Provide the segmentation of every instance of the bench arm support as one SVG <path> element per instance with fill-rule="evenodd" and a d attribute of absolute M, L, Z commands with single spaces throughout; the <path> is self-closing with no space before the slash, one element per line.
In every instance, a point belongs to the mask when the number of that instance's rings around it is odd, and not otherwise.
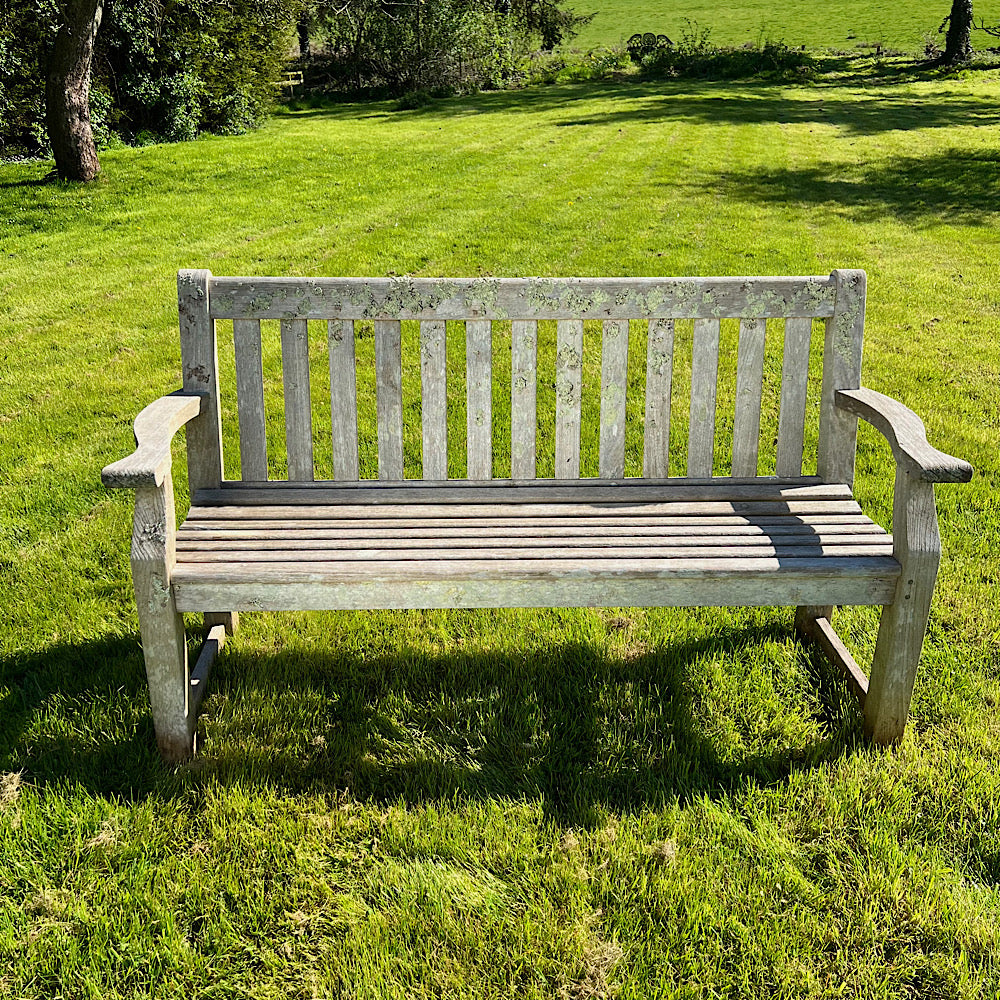
<path fill-rule="evenodd" d="M 865 420 L 883 434 L 889 443 L 896 463 L 909 475 L 923 482 L 969 482 L 973 473 L 971 465 L 963 460 L 950 456 L 934 448 L 928 443 L 923 423 L 915 413 L 899 401 L 868 388 L 860 388 L 855 390 L 839 390 L 836 394 L 836 406 Z"/>
<path fill-rule="evenodd" d="M 144 408 L 135 419 L 134 432 L 137 448 L 131 455 L 104 468 L 101 474 L 102 483 L 108 488 L 123 488 L 158 487 L 162 486 L 171 462 L 170 446 L 174 434 L 189 421 L 200 414 L 207 398 L 206 394 L 179 391 L 156 400 Z"/>
<path fill-rule="evenodd" d="M 866 420 L 886 437 L 896 462 L 892 520 L 894 555 L 902 567 L 893 602 L 883 608 L 864 707 L 866 732 L 878 745 L 898 742 L 902 737 L 909 709 L 941 554 L 941 546 L 934 496 L 934 483 L 970 481 L 973 469 L 968 463 L 939 451 L 927 442 L 924 425 L 916 415 L 902 403 L 868 388 L 837 391 L 836 406 Z"/>

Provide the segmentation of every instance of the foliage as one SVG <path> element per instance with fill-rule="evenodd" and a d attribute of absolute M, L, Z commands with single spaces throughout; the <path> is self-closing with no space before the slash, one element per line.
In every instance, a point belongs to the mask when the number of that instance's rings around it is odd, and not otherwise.
<path fill-rule="evenodd" d="M 711 29 L 686 19 L 676 44 L 656 46 L 641 57 L 641 65 L 644 75 L 652 77 L 672 77 L 679 76 L 709 79 L 731 79 L 761 76 L 769 77 L 802 76 L 809 74 L 816 64 L 813 57 L 803 49 L 791 49 L 782 41 L 764 40 L 737 47 L 718 47 L 710 42 Z"/>
<path fill-rule="evenodd" d="M 549 49 L 571 35 L 589 19 L 566 11 L 548 0 L 436 0 L 432 2 L 399 3 L 394 0 L 357 0 L 338 6 L 319 4 L 310 15 L 309 36 L 317 42 L 318 50 L 305 62 L 306 86 L 315 91 L 375 89 L 393 93 L 416 91 L 431 93 L 456 93 L 502 87 L 516 78 L 519 63 L 534 41 Z"/>
<path fill-rule="evenodd" d="M 108 1 L 98 39 L 93 74 L 91 113 L 98 144 L 151 136 L 172 141 L 192 139 L 203 131 L 232 135 L 258 125 L 273 103 L 275 82 L 280 75 L 292 26 L 302 6 L 302 0 L 230 0 L 226 4 L 205 0 L 141 0 L 132 3 Z M 30 0 L 26 5 L 9 7 L 0 17 L 0 136 L 7 156 L 45 152 L 44 82 L 47 51 L 58 25 L 58 9 L 53 0 Z"/>

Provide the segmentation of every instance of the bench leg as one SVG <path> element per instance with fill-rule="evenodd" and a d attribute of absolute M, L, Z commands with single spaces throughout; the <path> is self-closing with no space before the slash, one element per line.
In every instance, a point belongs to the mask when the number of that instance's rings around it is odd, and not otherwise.
<path fill-rule="evenodd" d="M 169 580 L 174 558 L 174 510 L 171 481 L 168 474 L 163 487 L 140 487 L 137 491 L 131 555 L 132 574 L 153 719 L 158 747 L 165 761 L 178 762 L 192 755 L 196 713 L 190 709 L 190 676 L 183 618 L 176 610 Z"/>
<path fill-rule="evenodd" d="M 227 636 L 234 636 L 239 627 L 239 612 L 204 612 L 204 630 L 207 636 L 213 626 L 223 624 Z"/>
<path fill-rule="evenodd" d="M 883 608 L 873 661 L 868 695 L 865 704 L 865 729 L 868 736 L 877 744 L 895 743 L 901 739 L 905 728 L 940 558 L 940 542 L 932 483 L 920 482 L 899 471 L 896 477 L 893 518 L 894 553 L 903 567 L 893 603 Z"/>

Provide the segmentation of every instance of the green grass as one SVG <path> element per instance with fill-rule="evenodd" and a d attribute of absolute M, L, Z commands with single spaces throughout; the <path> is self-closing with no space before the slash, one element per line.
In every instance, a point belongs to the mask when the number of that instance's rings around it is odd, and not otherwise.
<path fill-rule="evenodd" d="M 879 45 L 908 52 L 922 52 L 927 35 L 942 43 L 944 35 L 936 35 L 939 25 L 950 9 L 950 0 L 918 0 L 914 2 L 850 0 L 819 6 L 811 0 L 788 0 L 779 4 L 758 0 L 746 0 L 709 6 L 692 0 L 603 0 L 589 3 L 575 0 L 572 8 L 582 13 L 597 13 L 593 20 L 571 44 L 584 49 L 597 45 L 616 45 L 637 32 L 665 33 L 677 43 L 683 34 L 685 18 L 712 30 L 711 41 L 717 44 L 736 45 L 768 38 L 782 41 L 791 46 L 826 47 L 850 50 L 865 45 Z M 991 24 L 1000 23 L 1000 7 L 995 0 L 976 0 L 976 16 Z M 976 32 L 973 42 L 976 47 L 988 47 L 994 42 L 987 36 Z"/>
<path fill-rule="evenodd" d="M 414 112 L 372 103 L 283 115 L 255 135 L 104 153 L 104 177 L 88 188 L 41 184 L 47 163 L 0 166 L 0 773 L 0 996 L 23 997 L 765 997 L 990 998 L 1000 993 L 1000 753 L 996 553 L 1000 540 L 1000 337 L 996 73 L 921 84 L 567 86 L 442 101 Z M 130 421 L 142 404 L 179 385 L 174 271 L 204 265 L 221 274 L 808 274 L 861 265 L 870 276 L 865 383 L 899 397 L 925 415 L 932 442 L 976 465 L 973 484 L 938 488 L 945 553 L 906 740 L 895 751 L 866 748 L 845 688 L 793 640 L 788 609 L 484 611 L 250 615 L 220 660 L 204 710 L 205 749 L 196 763 L 170 771 L 156 757 L 128 577 L 129 497 L 100 487 L 99 468 L 130 449 Z M 890 457 L 874 433 L 860 434 L 858 492 L 873 517 L 888 523 Z M 842 610 L 837 625 L 864 663 L 871 654 L 875 614 Z"/>

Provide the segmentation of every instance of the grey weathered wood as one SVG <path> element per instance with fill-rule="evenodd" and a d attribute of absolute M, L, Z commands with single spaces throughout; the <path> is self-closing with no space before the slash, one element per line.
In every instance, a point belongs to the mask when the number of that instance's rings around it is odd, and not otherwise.
<path fill-rule="evenodd" d="M 537 323 L 533 321 L 516 321 L 512 322 L 511 431 L 511 475 L 513 479 L 534 480 L 537 473 L 537 452 L 536 439 L 537 417 Z"/>
<path fill-rule="evenodd" d="M 830 317 L 833 313 L 835 292 L 830 275 L 805 277 L 603 278 L 275 278 L 229 277 L 213 279 L 211 310 L 213 318 L 388 319 L 445 320 L 486 319 L 594 319 L 768 317 L 803 316 Z"/>
<path fill-rule="evenodd" d="M 492 476 L 492 330 L 490 320 L 468 320 L 466 324 L 467 452 L 467 475 L 470 480 L 489 480 Z"/>
<path fill-rule="evenodd" d="M 210 677 L 211 669 L 218 654 L 225 642 L 227 631 L 225 626 L 220 623 L 209 628 L 196 662 L 190 673 L 189 688 L 189 702 L 188 711 L 191 716 L 195 716 L 206 693 Z"/>
<path fill-rule="evenodd" d="M 267 481 L 268 469 L 260 321 L 254 320 L 238 320 L 233 321 L 241 469 L 241 476 L 244 481 Z"/>
<path fill-rule="evenodd" d="M 209 270 L 181 270 L 177 280 L 183 386 L 184 392 L 205 394 L 200 415 L 186 425 L 189 491 L 218 486 L 223 477 L 221 422 L 218 375 L 217 345 L 214 320 L 210 315 L 212 276 Z"/>
<path fill-rule="evenodd" d="M 311 481 L 314 477 L 308 333 L 306 320 L 282 320 L 281 327 L 282 363 L 285 413 L 285 432 L 289 479 L 296 481 Z"/>
<path fill-rule="evenodd" d="M 580 444 L 582 393 L 583 325 L 582 320 L 559 320 L 557 327 L 555 391 L 556 402 L 555 453 L 555 479 L 578 479 L 580 469 Z"/>
<path fill-rule="evenodd" d="M 928 619 L 941 550 L 933 484 L 910 475 L 905 468 L 897 466 L 893 504 L 893 532 L 895 556 L 902 569 L 892 602 L 882 612 L 871 671 L 868 694 L 864 705 L 866 733 L 879 745 L 901 740 L 908 716 L 913 687 Z"/>
<path fill-rule="evenodd" d="M 171 576 L 175 563 L 175 513 L 171 471 L 167 468 L 160 486 L 141 486 L 136 489 L 135 506 L 131 551 L 131 567 L 153 719 L 158 747 L 164 758 L 171 761 L 180 761 L 192 753 L 196 714 L 189 707 L 189 668 L 183 618 L 177 609 L 171 583 Z"/>
<path fill-rule="evenodd" d="M 778 476 L 797 476 L 801 474 L 802 465 L 812 323 L 811 318 L 791 317 L 785 321 L 783 352 L 781 395 L 776 456 L 776 472 Z"/>
<path fill-rule="evenodd" d="M 343 480 L 357 480 L 359 475 L 357 408 L 356 365 L 354 334 L 354 325 L 352 321 L 330 320 L 328 324 L 328 347 L 331 401 L 333 467 L 335 478 Z"/>
<path fill-rule="evenodd" d="M 733 477 L 751 477 L 757 475 L 760 428 L 765 340 L 765 322 L 761 319 L 741 320 L 737 358 L 736 393 L 733 438 L 732 473 Z"/>
<path fill-rule="evenodd" d="M 687 472 L 689 476 L 712 476 L 720 338 L 720 325 L 718 320 L 697 320 L 694 325 Z"/>
<path fill-rule="evenodd" d="M 163 755 L 176 760 L 191 752 L 195 707 L 206 687 L 208 664 L 240 611 L 450 607 L 796 605 L 796 627 L 813 638 L 863 694 L 864 676 L 829 624 L 834 604 L 885 604 L 865 708 L 867 730 L 878 743 L 899 739 L 906 719 L 940 552 L 932 481 L 966 481 L 972 469 L 927 445 L 922 425 L 903 405 L 858 387 L 865 276 L 844 270 L 822 279 L 214 279 L 206 272 L 181 272 L 179 286 L 186 395 L 156 401 L 136 421 L 137 452 L 102 473 L 108 485 L 137 487 L 133 572 L 156 730 Z M 290 482 L 223 483 L 213 317 L 234 317 L 242 438 L 263 440 L 258 320 L 282 319 Z M 897 462 L 893 538 L 864 516 L 850 489 L 858 415 L 885 433 Z M 329 319 L 335 481 L 312 483 L 306 319 Z M 446 480 L 444 320 L 467 322 L 468 478 Z M 425 478 L 403 482 L 400 319 L 421 319 Z M 673 319 L 695 318 L 688 479 L 667 477 Z M 352 320 L 374 319 L 380 482 L 358 479 L 356 386 Z M 536 320 L 558 319 L 556 375 L 556 476 L 551 482 L 535 481 Z M 493 318 L 512 322 L 512 479 L 492 481 L 490 327 Z M 604 320 L 600 479 L 579 480 L 583 319 Z M 649 320 L 644 480 L 623 479 L 628 321 Z M 741 319 L 732 478 L 712 480 L 720 318 Z M 776 477 L 757 477 L 765 318 L 786 319 Z M 827 319 L 818 477 L 801 473 L 811 316 Z M 170 470 L 170 436 L 187 422 L 194 503 L 179 533 L 175 532 Z M 210 640 L 189 679 L 181 612 L 203 613 Z"/>
<path fill-rule="evenodd" d="M 647 478 L 668 477 L 670 411 L 674 337 L 674 321 L 667 319 L 654 319 L 649 322 L 647 344 L 647 359 L 645 404 L 643 476 Z"/>
<path fill-rule="evenodd" d="M 401 346 L 401 328 L 399 320 L 376 320 L 374 324 L 376 375 L 376 397 L 379 480 L 403 480 L 403 436 Z"/>
<path fill-rule="evenodd" d="M 819 475 L 828 481 L 853 485 L 857 427 L 856 417 L 835 405 L 838 390 L 856 390 L 860 385 L 866 293 L 866 274 L 859 270 L 837 270 L 831 274 L 836 290 L 835 313 L 826 321 L 817 459 Z"/>
<path fill-rule="evenodd" d="M 611 479 L 624 477 L 628 343 L 629 325 L 628 320 L 610 320 L 603 323 L 602 350 L 602 382 L 600 417 L 599 474 L 601 478 Z"/>
<path fill-rule="evenodd" d="M 841 500 L 853 502 L 851 491 L 843 484 L 800 484 L 769 481 L 729 481 L 723 490 L 707 480 L 678 480 L 667 486 L 650 484 L 641 479 L 622 482 L 594 480 L 561 482 L 540 480 L 530 484 L 504 483 L 495 484 L 455 481 L 432 486 L 421 482 L 378 485 L 369 484 L 345 486 L 338 483 L 286 484 L 279 490 L 235 483 L 214 491 L 200 491 L 195 498 L 197 504 L 274 505 L 304 504 L 308 505 L 351 504 L 376 505 L 418 503 L 465 505 L 506 503 L 513 504 L 626 504 L 656 502 L 668 505 L 676 501 L 714 501 L 746 500 L 769 501 L 812 500 Z"/>
<path fill-rule="evenodd" d="M 869 389 L 862 388 L 851 391 L 837 391 L 836 404 L 838 408 L 857 415 L 869 422 L 885 436 L 892 450 L 895 461 L 909 474 L 925 482 L 968 482 L 974 473 L 970 464 L 933 448 L 927 441 L 923 422 L 901 402 Z"/>
<path fill-rule="evenodd" d="M 207 401 L 206 395 L 181 392 L 159 398 L 144 408 L 134 421 L 134 434 L 137 447 L 131 455 L 105 467 L 101 472 L 102 483 L 109 488 L 132 488 L 161 485 L 171 466 L 171 443 L 176 431 L 198 415 Z"/>
<path fill-rule="evenodd" d="M 868 689 L 868 680 L 864 673 L 833 628 L 828 616 L 824 615 L 816 617 L 805 615 L 796 615 L 796 625 L 803 635 L 818 645 L 832 664 L 841 671 L 846 678 L 850 687 L 862 706 L 865 702 Z"/>
<path fill-rule="evenodd" d="M 626 592 L 629 606 L 772 606 L 833 598 L 837 604 L 882 604 L 891 598 L 895 584 L 892 561 L 845 559 L 823 559 L 823 572 L 818 572 L 815 560 L 779 561 L 775 559 L 741 560 L 737 569 L 718 565 L 708 571 L 697 561 L 667 560 L 644 576 L 634 575 L 629 560 L 609 560 L 600 573 L 587 572 L 572 564 L 528 565 L 521 559 L 506 573 L 497 562 L 472 566 L 464 579 L 434 579 L 437 574 L 416 578 L 394 573 L 391 583 L 332 575 L 329 567 L 318 563 L 299 573 L 281 565 L 265 566 L 235 563 L 218 569 L 214 577 L 179 570 L 174 587 L 179 608 L 195 608 L 222 595 L 240 610 L 294 610 L 408 608 L 535 607 L 619 607 Z M 884 574 L 861 572 L 862 562 L 866 569 L 884 566 Z M 627 591 L 614 576 L 628 575 Z"/>
<path fill-rule="evenodd" d="M 223 627 L 227 636 L 231 636 L 235 635 L 239 627 L 239 614 L 235 612 L 205 612 L 203 615 L 203 629 L 206 636 L 210 633 L 212 629 L 218 625 Z"/>
<path fill-rule="evenodd" d="M 422 479 L 443 480 L 448 479 L 447 444 L 447 406 L 446 323 L 432 320 L 420 323 L 421 353 L 421 378 L 422 396 L 421 409 L 422 431 Z"/>

